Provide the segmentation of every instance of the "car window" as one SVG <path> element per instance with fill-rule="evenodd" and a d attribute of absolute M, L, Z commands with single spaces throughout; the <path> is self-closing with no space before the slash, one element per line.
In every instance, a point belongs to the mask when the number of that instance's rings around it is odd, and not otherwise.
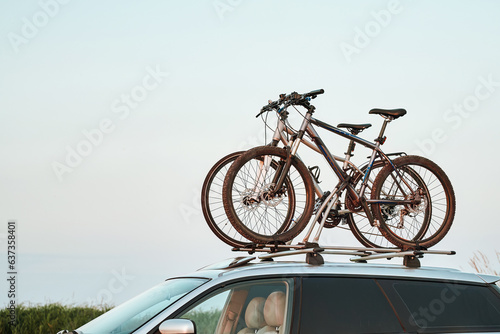
<path fill-rule="evenodd" d="M 403 332 L 402 328 L 387 299 L 375 280 L 367 278 L 306 277 L 302 279 L 301 304 L 301 311 L 299 329 L 299 333 L 312 333 L 316 334 L 327 333 L 386 333 Z"/>
<path fill-rule="evenodd" d="M 234 284 L 216 292 L 212 293 L 205 297 L 176 317 L 191 320 L 195 323 L 197 334 L 205 334 L 254 333 L 260 330 L 266 333 L 287 333 L 289 326 L 289 306 L 291 302 L 290 291 L 292 291 L 293 280 L 260 280 L 256 281 Z"/>
<path fill-rule="evenodd" d="M 144 324 L 160 312 L 191 291 L 208 281 L 207 279 L 201 278 L 178 278 L 168 280 L 148 290 L 132 299 L 109 311 L 97 318 L 79 328 L 79 331 L 84 334 L 129 334 Z"/>
<path fill-rule="evenodd" d="M 231 291 L 227 290 L 212 297 L 204 301 L 181 316 L 181 318 L 186 319 L 192 320 L 196 325 L 197 333 L 210 333 L 212 334 L 216 332 L 217 325 L 218 323 Z"/>
<path fill-rule="evenodd" d="M 500 330 L 500 298 L 497 292 L 491 287 L 479 285 L 471 285 L 452 283 L 416 281 L 390 281 L 391 285 L 409 313 L 409 324 L 428 331 L 457 331 L 486 329 L 491 330 Z"/>

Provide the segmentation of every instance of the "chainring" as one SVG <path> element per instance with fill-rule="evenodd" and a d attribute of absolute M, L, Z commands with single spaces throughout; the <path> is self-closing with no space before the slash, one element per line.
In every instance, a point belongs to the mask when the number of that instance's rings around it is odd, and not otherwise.
<path fill-rule="evenodd" d="M 338 216 L 336 216 L 331 212 L 330 211 L 325 221 L 324 227 L 330 229 L 335 227 L 342 221 L 342 217 Z M 321 213 L 318 220 L 318 223 L 320 223 L 323 217 L 323 213 Z"/>
<path fill-rule="evenodd" d="M 349 194 L 346 194 L 345 203 L 346 208 L 350 211 L 353 212 L 359 212 L 363 210 L 363 208 L 361 204 L 360 204 L 356 206 L 351 198 Z"/>

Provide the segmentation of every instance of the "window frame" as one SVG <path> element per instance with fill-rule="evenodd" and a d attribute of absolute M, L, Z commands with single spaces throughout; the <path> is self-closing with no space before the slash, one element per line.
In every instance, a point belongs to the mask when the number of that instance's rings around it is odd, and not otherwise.
<path fill-rule="evenodd" d="M 249 285 L 264 285 L 267 283 L 281 283 L 285 286 L 286 292 L 286 312 L 284 318 L 284 326 L 281 333 L 286 334 L 292 333 L 292 322 L 294 313 L 295 299 L 296 281 L 294 277 L 279 275 L 267 275 L 269 276 L 255 277 L 246 277 L 223 282 L 210 288 L 196 296 L 174 312 L 165 319 L 157 324 L 154 329 L 149 332 L 151 334 L 159 333 L 159 325 L 164 321 L 168 319 L 177 319 L 194 308 L 211 298 L 230 289 L 234 289 L 235 287 Z M 227 299 L 224 308 L 227 309 Z"/>

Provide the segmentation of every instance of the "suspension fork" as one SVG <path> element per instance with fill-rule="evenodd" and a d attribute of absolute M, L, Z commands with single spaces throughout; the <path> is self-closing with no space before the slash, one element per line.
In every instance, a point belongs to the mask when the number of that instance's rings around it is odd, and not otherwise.
<path fill-rule="evenodd" d="M 291 165 L 292 157 L 289 146 L 285 146 L 286 152 L 286 160 L 280 160 L 277 170 L 273 179 L 272 184 L 275 185 L 274 190 L 277 191 L 282 188 L 283 183 Z"/>
<path fill-rule="evenodd" d="M 263 185 L 265 184 L 265 180 L 268 172 L 271 165 L 272 161 L 271 157 L 267 156 L 266 155 L 262 161 L 260 161 L 255 184 L 253 189 L 253 193 L 255 194 L 259 194 Z M 253 195 L 254 199 L 257 199 L 258 197 L 257 195 Z"/>
<path fill-rule="evenodd" d="M 314 111 L 314 106 L 310 105 L 308 107 L 307 105 L 308 111 L 306 114 L 299 130 L 296 137 L 290 143 L 290 145 L 285 147 L 286 151 L 286 157 L 285 161 L 281 160 L 277 169 L 277 171 L 273 180 L 274 190 L 277 191 L 282 188 L 284 181 L 289 170 L 292 162 L 293 157 L 296 155 L 301 142 L 307 128 L 310 123 L 311 118 Z"/>
<path fill-rule="evenodd" d="M 257 181 L 254 188 L 254 193 L 259 193 L 261 189 L 260 185 L 264 185 L 266 177 L 272 162 L 272 158 L 268 156 L 265 156 L 263 161 L 260 162 L 257 177 Z M 279 112 L 279 118 L 277 122 L 278 123 L 273 135 L 271 146 L 276 146 L 282 138 L 282 134 L 285 128 L 285 124 L 287 117 L 288 113 L 282 108 Z M 274 184 L 279 181 L 277 176 L 281 175 L 284 165 L 280 160 L 276 173 L 272 182 Z"/>

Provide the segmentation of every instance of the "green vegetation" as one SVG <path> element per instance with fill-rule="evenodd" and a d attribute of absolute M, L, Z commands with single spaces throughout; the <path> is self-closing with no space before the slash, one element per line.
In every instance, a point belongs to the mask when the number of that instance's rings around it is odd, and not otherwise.
<path fill-rule="evenodd" d="M 211 334 L 215 332 L 221 313 L 221 311 L 217 309 L 213 309 L 204 311 L 194 309 L 182 316 L 182 318 L 191 320 L 195 322 L 199 334 Z M 203 332 L 206 331 L 207 333 Z"/>
<path fill-rule="evenodd" d="M 9 309 L 5 308 L 0 311 L 0 333 L 5 334 L 54 334 L 63 329 L 73 330 L 79 327 L 100 315 L 111 308 L 106 306 L 96 308 L 92 307 L 76 306 L 66 306 L 56 303 L 51 304 L 31 306 L 19 305 L 16 308 L 16 313 L 17 323 L 15 326 L 10 323 L 11 319 L 11 313 Z"/>

